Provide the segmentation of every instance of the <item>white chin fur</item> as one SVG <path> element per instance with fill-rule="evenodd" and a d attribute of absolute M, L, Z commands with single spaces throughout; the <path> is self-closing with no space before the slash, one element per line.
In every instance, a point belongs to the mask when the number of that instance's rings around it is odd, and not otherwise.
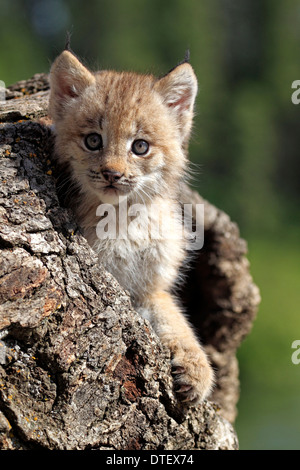
<path fill-rule="evenodd" d="M 100 198 L 102 203 L 108 204 L 115 205 L 119 204 L 119 202 L 121 195 L 119 191 L 115 189 L 107 189 L 104 191 L 100 191 L 99 194 Z"/>

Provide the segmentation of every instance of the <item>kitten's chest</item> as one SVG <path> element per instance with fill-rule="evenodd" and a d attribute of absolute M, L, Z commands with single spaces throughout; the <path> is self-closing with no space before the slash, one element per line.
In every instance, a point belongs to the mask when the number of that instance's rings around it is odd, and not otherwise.
<path fill-rule="evenodd" d="M 176 211 L 170 211 L 164 203 L 161 208 L 155 207 L 150 210 L 143 208 L 136 209 L 136 217 L 126 217 L 111 213 L 111 218 L 107 216 L 88 229 L 85 234 L 90 244 L 98 255 L 100 263 L 109 271 L 130 294 L 133 299 L 141 299 L 149 294 L 158 283 L 163 287 L 172 284 L 178 275 L 178 268 L 184 257 L 181 220 L 176 216 Z"/>
<path fill-rule="evenodd" d="M 157 268 L 162 265 L 162 255 L 160 247 L 157 243 L 127 239 L 114 239 L 112 240 L 98 240 L 93 247 L 97 253 L 101 264 L 109 271 L 130 294 L 134 298 L 143 297 L 147 292 L 157 272 Z"/>

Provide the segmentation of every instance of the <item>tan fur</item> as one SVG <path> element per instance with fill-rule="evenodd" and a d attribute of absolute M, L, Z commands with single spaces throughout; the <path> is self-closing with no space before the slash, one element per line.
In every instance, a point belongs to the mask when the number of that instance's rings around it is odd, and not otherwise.
<path fill-rule="evenodd" d="M 135 308 L 152 323 L 163 344 L 170 348 L 177 392 L 180 398 L 188 403 L 195 403 L 208 395 L 212 385 L 213 375 L 205 354 L 188 323 L 170 292 L 178 276 L 179 270 L 186 256 L 178 200 L 179 185 L 184 177 L 187 164 L 185 149 L 191 132 L 194 102 L 197 91 L 197 81 L 191 65 L 185 63 L 181 64 L 163 78 L 157 79 L 151 75 L 140 75 L 136 73 L 107 71 L 92 73 L 85 68 L 71 52 L 65 50 L 55 61 L 51 70 L 51 91 L 49 111 L 56 128 L 56 154 L 59 162 L 70 164 L 72 178 L 80 188 L 80 195 L 73 204 L 77 218 L 90 244 L 99 255 L 99 260 L 119 281 L 130 292 Z M 132 204 L 141 204 L 148 212 L 140 214 L 139 224 L 131 225 L 131 236 L 108 239 L 99 238 L 97 230 L 100 218 L 95 214 L 100 204 L 112 204 L 114 209 L 112 213 L 117 225 L 117 232 L 122 231 L 122 226 L 131 224 L 130 208 Z M 174 237 L 155 238 L 149 227 L 163 221 Z M 86 136 L 94 133 L 101 135 L 103 146 L 95 151 L 88 150 L 85 143 Z M 149 152 L 143 156 L 134 154 L 132 145 L 138 138 L 149 143 Z M 109 188 L 104 176 L 106 171 L 117 172 L 121 177 Z M 124 197 L 128 205 L 125 214 L 125 220 L 121 218 Z"/>

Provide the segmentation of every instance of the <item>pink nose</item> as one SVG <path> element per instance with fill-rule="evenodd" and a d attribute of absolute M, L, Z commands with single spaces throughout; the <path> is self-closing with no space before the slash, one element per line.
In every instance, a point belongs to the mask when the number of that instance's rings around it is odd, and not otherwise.
<path fill-rule="evenodd" d="M 111 183 L 117 182 L 123 175 L 123 174 L 117 171 L 111 170 L 103 170 L 102 173 L 106 181 L 110 182 Z"/>

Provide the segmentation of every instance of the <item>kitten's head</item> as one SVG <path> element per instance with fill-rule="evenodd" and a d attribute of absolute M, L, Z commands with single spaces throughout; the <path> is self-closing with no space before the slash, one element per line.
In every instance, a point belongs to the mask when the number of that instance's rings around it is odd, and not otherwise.
<path fill-rule="evenodd" d="M 185 62 L 179 65 L 162 78 L 158 79 L 151 75 L 140 75 L 135 73 L 106 71 L 92 73 L 69 51 L 64 51 L 55 61 L 51 69 L 50 78 L 51 89 L 49 110 L 56 129 L 56 151 L 61 161 L 69 163 L 76 181 L 85 193 L 96 195 L 101 202 L 116 204 L 121 196 L 127 195 L 131 200 L 142 202 L 153 198 L 156 194 L 171 195 L 178 189 L 178 184 L 185 172 L 186 162 L 185 148 L 191 131 L 194 101 L 197 93 L 197 81 L 191 66 Z"/>

